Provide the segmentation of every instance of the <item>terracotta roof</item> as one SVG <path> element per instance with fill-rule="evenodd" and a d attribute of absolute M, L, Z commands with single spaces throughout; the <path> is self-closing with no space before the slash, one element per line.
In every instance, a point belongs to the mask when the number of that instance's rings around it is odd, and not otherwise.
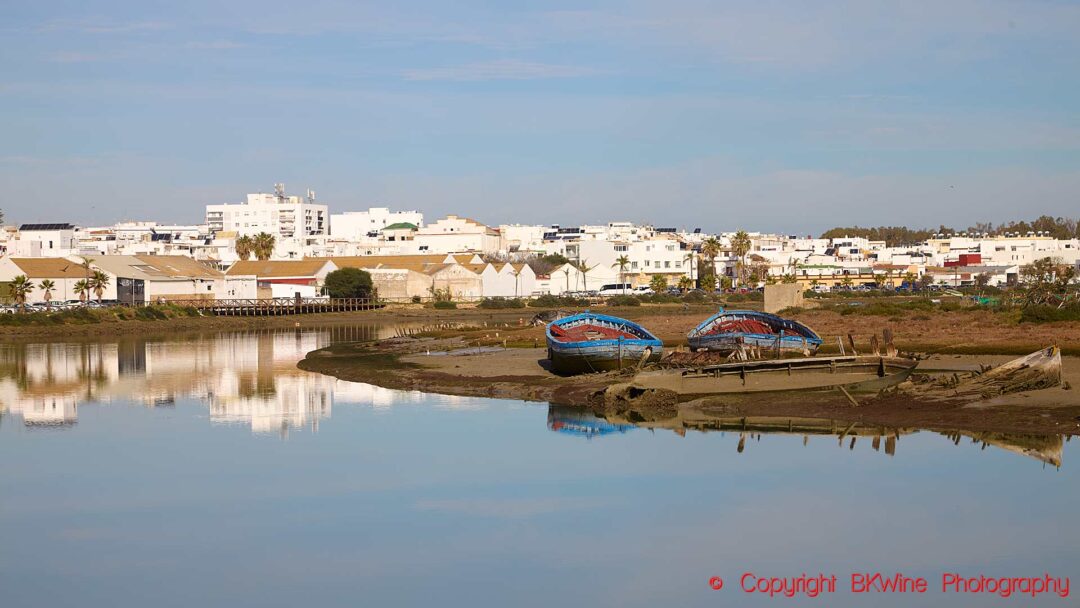
<path fill-rule="evenodd" d="M 45 278 L 54 279 L 78 279 L 86 277 L 86 270 L 79 264 L 64 258 L 9 258 L 29 279 L 41 279 Z"/>
<path fill-rule="evenodd" d="M 162 256 L 156 255 L 137 255 L 136 258 L 145 265 L 153 268 L 160 274 L 178 278 L 189 278 L 193 277 L 206 278 L 220 278 L 223 273 L 190 257 L 179 255 Z"/>
<path fill-rule="evenodd" d="M 193 278 L 212 279 L 222 277 L 222 273 L 191 258 L 183 256 L 125 255 L 109 255 L 92 258 L 91 265 L 116 276 L 122 276 L 127 278 L 147 280 L 189 280 Z"/>
<path fill-rule="evenodd" d="M 338 256 L 327 258 L 313 258 L 316 259 L 333 261 L 340 268 L 348 267 L 366 269 L 384 268 L 413 270 L 420 272 L 424 271 L 425 266 L 432 264 L 442 264 L 447 257 L 446 255 L 438 254 L 434 255 L 408 255 L 386 256 Z"/>
<path fill-rule="evenodd" d="M 231 266 L 226 273 L 229 276 L 239 276 L 254 275 L 258 277 L 273 278 L 296 277 L 312 277 L 322 270 L 329 261 L 328 259 L 312 258 L 311 259 L 299 260 L 261 261 L 256 260 L 238 261 Z"/>

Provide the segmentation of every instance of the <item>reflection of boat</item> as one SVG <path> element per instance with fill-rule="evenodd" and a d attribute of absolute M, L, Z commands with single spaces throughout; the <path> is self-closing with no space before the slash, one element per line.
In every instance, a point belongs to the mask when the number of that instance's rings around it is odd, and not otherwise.
<path fill-rule="evenodd" d="M 793 353 L 809 355 L 815 353 L 822 344 L 822 339 L 813 330 L 798 322 L 768 313 L 745 310 L 726 311 L 722 309 L 689 332 L 687 340 L 692 351 L 706 350 L 730 353 L 746 347 L 777 350 L 783 353 Z"/>
<path fill-rule="evenodd" d="M 624 433 L 635 428 L 634 424 L 616 424 L 595 416 L 587 410 L 580 408 L 550 405 L 548 415 L 548 428 L 553 431 L 571 435 L 589 437 L 607 435 L 617 433 Z"/>
<path fill-rule="evenodd" d="M 748 361 L 639 372 L 629 385 L 636 389 L 658 389 L 674 391 L 680 398 L 715 394 L 823 389 L 841 387 L 850 392 L 879 390 L 899 383 L 908 378 L 917 364 L 916 360 L 897 357 L 865 356 L 835 356 Z"/>
<path fill-rule="evenodd" d="M 662 353 L 662 342 L 652 334 L 634 322 L 616 317 L 592 313 L 587 311 L 557 320 L 548 325 L 546 332 L 549 360 L 556 371 L 563 373 L 578 373 L 619 369 L 646 361 L 659 360 Z"/>

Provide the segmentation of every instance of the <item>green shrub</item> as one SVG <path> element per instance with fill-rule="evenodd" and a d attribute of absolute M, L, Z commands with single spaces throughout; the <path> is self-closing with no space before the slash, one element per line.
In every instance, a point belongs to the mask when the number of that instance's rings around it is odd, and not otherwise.
<path fill-rule="evenodd" d="M 641 306 L 641 301 L 636 296 L 628 295 L 619 295 L 608 298 L 606 301 L 606 306 Z"/>
<path fill-rule="evenodd" d="M 532 307 L 543 308 L 568 307 L 580 307 L 589 305 L 589 300 L 582 298 L 576 298 L 569 296 L 557 296 L 549 294 L 545 294 L 534 299 L 528 302 L 528 306 Z"/>
<path fill-rule="evenodd" d="M 705 293 L 698 291 L 693 291 L 686 293 L 681 296 L 682 301 L 689 303 L 703 303 L 707 301 L 708 297 Z"/>
<path fill-rule="evenodd" d="M 1019 322 L 1038 323 L 1073 321 L 1080 321 L 1080 304 L 1075 304 L 1070 306 L 1059 308 L 1052 306 L 1045 305 L 1037 306 L 1030 306 L 1022 309 Z"/>
<path fill-rule="evenodd" d="M 489 309 L 509 309 L 524 308 L 525 304 L 521 299 L 513 298 L 483 298 L 477 305 L 478 308 Z"/>
<path fill-rule="evenodd" d="M 347 267 L 328 273 L 324 280 L 324 287 L 327 294 L 332 298 L 366 298 L 372 294 L 373 286 L 370 274 L 362 269 Z"/>
<path fill-rule="evenodd" d="M 454 301 L 441 300 L 433 303 L 433 307 L 437 309 L 456 309 L 457 305 Z"/>

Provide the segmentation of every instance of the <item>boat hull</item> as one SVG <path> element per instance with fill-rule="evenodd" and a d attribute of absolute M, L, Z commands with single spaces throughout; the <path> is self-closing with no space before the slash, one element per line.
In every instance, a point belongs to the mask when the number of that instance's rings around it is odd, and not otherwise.
<path fill-rule="evenodd" d="M 730 311 L 721 311 L 702 322 L 688 334 L 687 339 L 692 351 L 704 350 L 725 353 L 729 353 L 749 348 L 754 349 L 778 351 L 782 354 L 814 355 L 822 343 L 820 336 L 810 328 L 798 322 L 767 313 L 746 310 Z M 758 332 L 747 330 L 754 328 L 762 330 Z"/>
<path fill-rule="evenodd" d="M 852 356 L 848 357 L 818 357 L 784 360 L 752 361 L 705 366 L 700 368 L 681 368 L 643 372 L 636 375 L 631 384 L 634 388 L 671 390 L 685 399 L 720 394 L 823 390 L 841 387 L 850 392 L 875 392 L 902 382 L 910 376 L 917 364 L 915 360 L 896 357 Z"/>
<path fill-rule="evenodd" d="M 638 324 L 621 318 L 586 312 L 556 320 L 549 325 L 546 332 L 549 359 L 553 370 L 561 374 L 575 374 L 616 370 L 638 366 L 645 363 L 659 361 L 663 353 L 662 342 Z"/>
<path fill-rule="evenodd" d="M 566 348 L 562 345 L 549 345 L 549 356 L 553 369 L 561 373 L 571 374 L 618 370 L 636 366 L 641 362 L 655 362 L 661 359 L 663 349 L 651 344 L 644 344 L 639 341 L 624 341 L 620 344 L 599 344 L 576 348 Z"/>

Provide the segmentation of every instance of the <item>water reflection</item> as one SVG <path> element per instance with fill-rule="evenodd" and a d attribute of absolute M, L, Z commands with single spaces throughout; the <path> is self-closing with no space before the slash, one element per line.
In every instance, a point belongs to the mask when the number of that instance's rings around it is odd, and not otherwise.
<path fill-rule="evenodd" d="M 367 403 L 382 409 L 402 400 L 402 394 L 369 385 L 350 383 L 296 369 L 296 363 L 309 352 L 335 342 L 382 339 L 401 331 L 399 326 L 371 325 L 309 330 L 265 330 L 179 337 L 166 340 L 127 336 L 112 342 L 3 344 L 0 348 L 0 415 L 18 419 L 27 427 L 63 428 L 77 424 L 79 405 L 133 402 L 149 407 L 170 407 L 179 399 L 196 399 L 207 405 L 211 423 L 249 425 L 253 432 L 286 435 L 292 430 L 306 428 L 316 431 L 322 421 L 330 417 L 335 400 Z"/>
<path fill-rule="evenodd" d="M 553 431 L 588 437 L 626 432 L 632 428 L 663 429 L 684 437 L 690 431 L 739 435 L 736 451 L 742 453 L 747 450 L 748 443 L 761 443 L 763 436 L 796 436 L 801 438 L 803 446 L 809 445 L 811 437 L 835 439 L 838 448 L 854 451 L 858 442 L 868 443 L 871 450 L 891 457 L 896 455 L 898 443 L 902 437 L 922 432 L 936 433 L 952 441 L 954 445 L 971 445 L 982 450 L 992 447 L 1028 457 L 1056 467 L 1061 467 L 1064 444 L 1069 439 L 1061 435 L 1012 434 L 1002 433 L 977 433 L 962 431 L 922 431 L 916 428 L 863 426 L 824 419 L 779 417 L 733 417 L 713 416 L 706 413 L 683 411 L 670 419 L 647 421 L 633 421 L 616 417 L 601 417 L 584 408 L 550 405 L 548 413 L 548 428 Z"/>

